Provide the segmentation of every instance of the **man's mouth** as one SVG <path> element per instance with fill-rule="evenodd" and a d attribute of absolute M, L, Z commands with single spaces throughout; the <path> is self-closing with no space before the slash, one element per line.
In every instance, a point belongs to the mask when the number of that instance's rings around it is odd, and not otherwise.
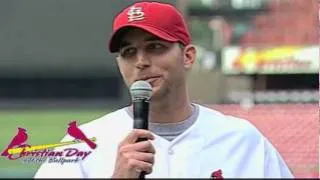
<path fill-rule="evenodd" d="M 152 76 L 148 77 L 145 77 L 137 80 L 141 80 L 146 81 L 152 85 L 153 82 L 157 80 L 160 76 Z"/>

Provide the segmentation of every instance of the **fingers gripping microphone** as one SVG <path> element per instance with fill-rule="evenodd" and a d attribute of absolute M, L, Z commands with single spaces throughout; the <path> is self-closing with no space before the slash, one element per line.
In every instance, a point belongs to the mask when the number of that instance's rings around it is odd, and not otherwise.
<path fill-rule="evenodd" d="M 148 82 L 144 81 L 137 81 L 132 84 L 130 88 L 130 92 L 132 100 L 133 105 L 134 129 L 144 129 L 148 130 L 148 125 L 149 105 L 149 101 L 152 95 L 152 87 Z M 138 178 L 143 179 L 145 175 L 145 172 L 141 172 L 140 177 Z M 138 138 L 137 142 L 143 141 L 147 140 L 143 138 Z"/>

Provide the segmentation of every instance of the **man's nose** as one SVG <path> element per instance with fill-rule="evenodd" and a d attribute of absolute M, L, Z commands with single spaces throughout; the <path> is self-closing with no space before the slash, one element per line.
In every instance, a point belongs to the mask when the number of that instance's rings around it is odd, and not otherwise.
<path fill-rule="evenodd" d="M 137 57 L 136 66 L 138 69 L 143 69 L 150 66 L 151 64 L 151 62 L 148 56 L 142 51 L 138 51 L 137 53 Z"/>

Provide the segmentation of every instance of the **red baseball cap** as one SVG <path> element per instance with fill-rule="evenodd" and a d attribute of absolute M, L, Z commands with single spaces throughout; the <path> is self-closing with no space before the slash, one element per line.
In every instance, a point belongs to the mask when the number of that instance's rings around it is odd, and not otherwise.
<path fill-rule="evenodd" d="M 128 28 L 133 27 L 140 28 L 164 40 L 172 42 L 180 42 L 184 45 L 190 44 L 191 38 L 186 24 L 180 12 L 173 6 L 169 4 L 156 2 L 138 2 L 126 8 L 122 11 L 114 18 L 112 35 L 109 41 L 109 51 L 113 53 L 114 52 L 118 52 L 120 40 L 123 36 L 123 32 Z"/>

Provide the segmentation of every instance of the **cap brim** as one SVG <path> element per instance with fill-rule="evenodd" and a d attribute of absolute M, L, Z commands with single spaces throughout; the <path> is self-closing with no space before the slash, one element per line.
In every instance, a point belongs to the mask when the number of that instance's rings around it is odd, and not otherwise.
<path fill-rule="evenodd" d="M 123 36 L 124 32 L 131 28 L 139 28 L 148 32 L 160 38 L 161 39 L 172 42 L 176 42 L 180 40 L 170 35 L 166 32 L 150 26 L 138 24 L 129 24 L 131 25 L 126 25 L 119 28 L 113 33 L 109 41 L 109 50 L 111 53 L 118 52 L 119 50 L 120 40 Z"/>

